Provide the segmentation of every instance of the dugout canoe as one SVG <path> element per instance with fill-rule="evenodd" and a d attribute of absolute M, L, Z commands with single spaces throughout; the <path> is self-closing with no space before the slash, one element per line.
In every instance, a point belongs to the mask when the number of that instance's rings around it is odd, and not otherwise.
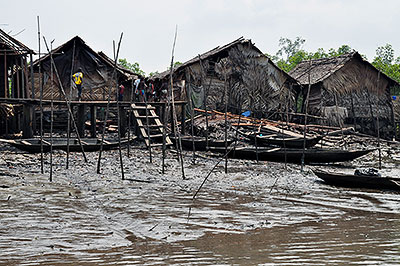
<path fill-rule="evenodd" d="M 205 151 L 207 148 L 207 143 L 206 138 L 202 137 L 199 137 L 195 136 L 194 138 L 195 150 L 198 151 Z M 193 150 L 193 141 L 192 136 L 181 136 L 181 141 L 183 149 L 189 150 Z M 211 148 L 218 148 L 225 147 L 225 141 L 223 140 L 217 140 L 209 139 L 208 143 L 208 147 Z M 227 139 L 227 144 L 228 146 L 233 143 L 234 140 L 229 139 L 228 141 Z M 173 143 L 176 143 L 176 139 L 173 135 L 172 137 L 170 137 Z"/>
<path fill-rule="evenodd" d="M 40 138 L 33 138 L 29 139 L 15 139 L 17 140 L 0 139 L 0 142 L 4 142 L 8 144 L 21 150 L 26 151 L 30 153 L 37 153 L 41 152 L 41 142 Z M 91 138 L 80 138 L 85 152 L 97 151 L 100 150 L 101 144 L 101 139 Z M 68 142 L 68 138 L 53 138 L 53 150 L 62 150 L 67 151 Z M 81 148 L 79 142 L 77 138 L 69 138 L 69 152 L 80 152 Z M 119 145 L 118 140 L 104 140 L 103 145 L 103 150 L 109 150 L 118 148 Z M 43 152 L 49 152 L 50 150 L 51 142 L 50 138 L 43 138 Z M 121 140 L 121 145 L 125 145 L 128 144 L 128 140 L 126 139 Z M 132 142 L 136 137 L 131 139 Z"/>
<path fill-rule="evenodd" d="M 304 144 L 304 138 L 299 137 L 283 136 L 276 134 L 263 135 L 258 133 L 251 132 L 247 132 L 239 131 L 240 134 L 248 139 L 251 143 L 255 143 L 257 140 L 257 145 L 266 147 L 267 146 L 275 146 L 280 147 L 293 148 L 302 149 Z M 324 136 L 314 136 L 312 137 L 306 137 L 305 142 L 305 148 L 310 148 L 316 145 Z"/>
<path fill-rule="evenodd" d="M 301 164 L 303 153 L 303 149 L 275 148 L 271 148 L 261 147 L 257 148 L 253 147 L 239 147 L 228 152 L 228 157 L 233 158 L 240 159 L 257 160 L 266 161 L 285 162 L 285 156 L 287 162 Z M 374 149 L 362 150 L 349 150 L 327 149 L 318 149 L 314 148 L 304 150 L 304 163 L 308 164 L 317 163 L 328 163 L 350 161 L 370 153 Z M 218 148 L 214 148 L 210 150 L 214 152 L 224 153 L 226 149 Z"/>
<path fill-rule="evenodd" d="M 387 189 L 400 190 L 400 178 L 390 177 L 385 177 L 373 175 L 358 175 L 347 173 L 337 173 L 320 170 L 313 169 L 314 174 L 328 184 L 346 187 L 366 188 L 379 189 Z"/>

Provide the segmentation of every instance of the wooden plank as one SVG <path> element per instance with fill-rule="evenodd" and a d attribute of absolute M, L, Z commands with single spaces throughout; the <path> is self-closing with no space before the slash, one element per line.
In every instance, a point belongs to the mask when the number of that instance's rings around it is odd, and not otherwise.
<path fill-rule="evenodd" d="M 33 145 L 29 142 L 24 140 L 21 140 L 21 143 L 28 146 Z"/>

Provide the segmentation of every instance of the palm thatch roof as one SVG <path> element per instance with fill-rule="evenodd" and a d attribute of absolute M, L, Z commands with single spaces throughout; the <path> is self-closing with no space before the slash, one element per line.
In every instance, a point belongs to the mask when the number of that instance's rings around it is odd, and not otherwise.
<path fill-rule="evenodd" d="M 68 95 L 69 90 L 76 90 L 71 81 L 73 72 L 80 68 L 84 76 L 82 85 L 85 89 L 83 91 L 83 99 L 90 100 L 102 100 L 109 93 L 107 88 L 111 88 L 116 91 L 114 80 L 115 82 L 114 71 L 115 61 L 106 56 L 103 52 L 96 52 L 83 41 L 78 35 L 67 42 L 52 50 L 52 55 L 63 87 Z M 46 54 L 45 56 L 37 60 L 33 63 L 35 74 L 35 90 L 39 90 L 38 70 L 40 66 L 42 76 L 44 83 L 43 98 L 48 99 L 51 97 L 52 87 L 61 88 L 58 80 L 54 76 L 54 82 L 51 82 L 51 65 L 50 54 Z M 130 84 L 129 80 L 136 79 L 139 75 L 117 64 L 116 71 L 118 82 L 126 84 Z M 54 98 L 64 98 L 60 90 L 56 90 Z"/>
<path fill-rule="evenodd" d="M 385 79 L 391 86 L 398 83 L 377 69 L 371 64 L 367 61 L 363 59 L 359 53 L 354 51 L 355 52 L 348 53 L 335 57 L 317 59 L 307 60 L 300 62 L 294 69 L 289 72 L 290 75 L 296 79 L 302 85 L 316 84 L 320 82 L 323 82 L 330 78 L 339 71 L 343 69 L 351 61 L 356 60 L 362 63 L 365 67 L 378 73 L 379 71 L 380 78 Z M 364 73 L 351 73 L 361 75 Z M 352 80 L 345 80 L 349 82 Z"/>
<path fill-rule="evenodd" d="M 90 53 L 89 56 L 92 60 L 97 62 L 98 64 L 102 64 L 113 69 L 114 65 L 114 61 L 111 59 L 101 51 L 97 53 L 91 47 L 87 45 L 83 39 L 78 36 L 76 36 L 71 39 L 58 47 L 52 50 L 53 58 L 57 58 L 59 56 L 64 56 L 72 51 L 74 43 L 76 48 L 80 46 L 85 50 L 86 50 Z M 139 75 L 117 64 L 117 71 L 118 73 L 126 76 L 127 78 L 133 75 L 138 76 Z M 44 57 L 40 58 L 40 62 L 42 63 L 46 61 L 50 60 L 50 54 L 46 54 Z M 39 62 L 39 58 L 33 62 L 34 67 L 37 67 Z M 69 59 L 69 66 L 71 63 L 71 55 L 67 59 Z M 77 56 L 75 53 L 75 57 Z"/>
<path fill-rule="evenodd" d="M 245 39 L 243 36 L 227 44 L 222 46 L 218 46 L 183 63 L 173 68 L 173 72 L 177 72 L 189 66 L 199 62 L 201 60 L 215 59 L 227 57 L 229 54 L 229 50 L 234 47 L 240 44 L 245 45 L 252 45 L 253 49 L 257 51 L 260 54 L 264 54 L 255 46 L 254 46 L 250 39 Z M 170 74 L 170 69 L 165 71 L 157 74 L 151 77 L 151 79 L 162 79 L 166 77 Z"/>

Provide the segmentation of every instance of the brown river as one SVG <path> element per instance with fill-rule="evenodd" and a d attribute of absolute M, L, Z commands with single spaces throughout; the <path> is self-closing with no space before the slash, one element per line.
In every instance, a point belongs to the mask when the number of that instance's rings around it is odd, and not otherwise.
<path fill-rule="evenodd" d="M 324 184 L 306 167 L 302 174 L 299 166 L 276 163 L 239 160 L 230 160 L 228 164 L 228 174 L 224 174 L 223 161 L 210 176 L 193 202 L 192 197 L 209 171 L 219 159 L 203 153 L 193 165 L 188 151 L 185 158 L 185 180 L 182 179 L 181 169 L 174 153 L 168 153 L 166 173 L 161 173 L 161 152 L 153 152 L 153 163 L 149 163 L 148 151 L 136 148 L 132 150 L 129 159 L 124 149 L 123 156 L 125 180 L 121 179 L 118 151 L 105 151 L 101 175 L 96 173 L 97 153 L 87 153 L 89 162 L 85 163 L 80 152 L 70 156 L 70 170 L 65 169 L 66 155 L 62 152 L 56 152 L 53 157 L 53 182 L 49 182 L 49 154 L 45 154 L 45 174 L 40 174 L 40 155 L 26 154 L 2 144 L 0 155 L 0 265 L 400 265 L 400 195 L 398 191 L 342 188 Z M 385 170 L 399 176 L 400 163 L 385 164 Z M 371 160 L 361 158 L 352 163 L 375 166 L 374 155 Z"/>

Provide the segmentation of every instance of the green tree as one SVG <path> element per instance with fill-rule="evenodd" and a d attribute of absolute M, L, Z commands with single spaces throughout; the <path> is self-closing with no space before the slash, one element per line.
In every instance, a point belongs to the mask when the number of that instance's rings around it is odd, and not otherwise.
<path fill-rule="evenodd" d="M 274 56 L 269 56 L 280 68 L 287 72 L 291 71 L 297 64 L 304 60 L 325 58 L 329 57 L 338 56 L 353 51 L 351 47 L 347 45 L 343 45 L 336 49 L 330 48 L 327 52 L 323 48 L 319 48 L 314 52 L 309 52 L 305 51 L 302 47 L 306 41 L 301 37 L 296 37 L 295 41 L 287 38 L 280 38 L 279 43 L 280 48 Z"/>
<path fill-rule="evenodd" d="M 130 63 L 124 58 L 125 59 L 119 59 L 119 62 L 118 60 L 119 65 L 133 72 L 142 76 L 145 76 L 145 72 L 141 69 L 138 62 Z"/>
<path fill-rule="evenodd" d="M 394 80 L 400 83 L 400 57 L 395 58 L 395 52 L 391 44 L 386 44 L 386 45 L 378 47 L 376 50 L 376 54 L 372 63 L 375 67 Z M 400 89 L 399 87 L 395 87 L 392 91 L 393 96 L 394 95 L 400 95 Z"/>

